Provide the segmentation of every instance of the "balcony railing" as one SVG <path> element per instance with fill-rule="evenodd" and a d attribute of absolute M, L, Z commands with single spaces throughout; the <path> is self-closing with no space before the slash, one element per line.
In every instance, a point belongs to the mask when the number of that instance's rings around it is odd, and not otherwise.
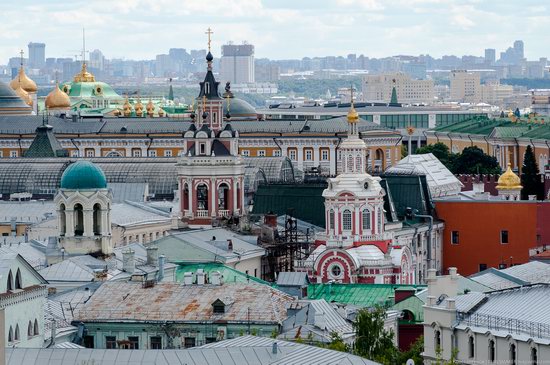
<path fill-rule="evenodd" d="M 314 260 L 294 260 L 294 267 L 297 268 L 313 268 Z"/>
<path fill-rule="evenodd" d="M 459 313 L 457 319 L 461 323 L 471 326 L 487 328 L 490 330 L 503 331 L 510 333 L 521 334 L 525 334 L 531 337 L 545 338 L 550 339 L 550 325 L 545 323 L 535 322 L 503 317 L 477 313 L 470 315 L 463 313 Z"/>
<path fill-rule="evenodd" d="M 207 210 L 197 210 L 196 215 L 196 217 L 201 218 L 205 218 L 209 217 L 209 211 Z"/>
<path fill-rule="evenodd" d="M 230 216 L 230 210 L 218 210 L 218 217 L 222 217 L 227 218 Z"/>

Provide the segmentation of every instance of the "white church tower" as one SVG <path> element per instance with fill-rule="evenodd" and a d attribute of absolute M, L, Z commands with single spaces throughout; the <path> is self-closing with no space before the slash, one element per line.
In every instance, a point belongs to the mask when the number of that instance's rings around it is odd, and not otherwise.
<path fill-rule="evenodd" d="M 107 255 L 112 253 L 111 226 L 110 213 L 111 209 L 112 195 L 107 186 L 107 181 L 104 173 L 99 167 L 88 161 L 81 160 L 70 165 L 64 172 L 61 179 L 61 186 L 54 200 L 57 207 L 58 221 L 58 233 L 60 248 L 64 249 L 68 254 L 77 254 L 100 253 Z"/>

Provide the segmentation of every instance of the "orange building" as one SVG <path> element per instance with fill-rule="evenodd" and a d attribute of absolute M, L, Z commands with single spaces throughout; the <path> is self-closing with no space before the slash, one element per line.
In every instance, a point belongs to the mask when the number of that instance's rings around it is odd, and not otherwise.
<path fill-rule="evenodd" d="M 550 202 L 524 201 L 448 201 L 440 200 L 435 203 L 438 218 L 445 221 L 443 244 L 443 270 L 452 267 L 457 267 L 460 274 L 467 276 L 491 267 L 502 268 L 524 263 L 529 261 L 529 249 L 547 244 L 549 235 L 544 226 L 545 217 L 550 217 Z"/>

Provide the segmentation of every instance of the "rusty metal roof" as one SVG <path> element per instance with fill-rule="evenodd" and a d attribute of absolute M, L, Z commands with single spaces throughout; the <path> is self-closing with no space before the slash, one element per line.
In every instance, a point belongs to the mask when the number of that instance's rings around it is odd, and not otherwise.
<path fill-rule="evenodd" d="M 83 322 L 152 321 L 217 321 L 242 322 L 253 321 L 257 323 L 281 323 L 286 317 L 285 305 L 293 301 L 292 297 L 278 290 L 265 285 L 253 283 L 228 283 L 221 285 L 185 285 L 178 283 L 161 283 L 149 288 L 143 288 L 141 283 L 135 282 L 106 282 L 95 292 L 88 302 L 75 313 L 74 320 Z M 213 313 L 212 303 L 218 299 L 226 304 L 225 313 L 217 314 Z"/>

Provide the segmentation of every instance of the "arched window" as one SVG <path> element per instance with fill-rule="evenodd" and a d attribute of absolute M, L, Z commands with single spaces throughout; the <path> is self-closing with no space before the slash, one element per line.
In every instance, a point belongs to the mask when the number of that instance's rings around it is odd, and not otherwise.
<path fill-rule="evenodd" d="M 342 229 L 345 231 L 351 231 L 352 229 L 352 214 L 350 210 L 348 209 L 347 209 L 343 211 L 342 216 Z"/>
<path fill-rule="evenodd" d="M 537 348 L 533 348 L 535 347 L 531 348 L 531 353 L 530 358 L 531 356 L 531 361 L 532 365 L 537 365 L 538 363 L 538 355 Z"/>
<path fill-rule="evenodd" d="M 16 273 L 15 284 L 15 289 L 23 289 L 22 281 L 22 277 L 20 269 L 18 268 Z"/>
<path fill-rule="evenodd" d="M 360 173 L 364 171 L 362 164 L 362 159 L 359 155 L 357 158 L 356 156 L 356 166 L 355 164 L 356 172 Z"/>
<path fill-rule="evenodd" d="M 34 333 L 35 336 L 39 335 L 39 327 L 37 319 L 35 318 L 33 327 Z"/>
<path fill-rule="evenodd" d="M 208 187 L 204 184 L 200 184 L 197 188 L 197 209 L 200 210 L 208 210 Z"/>
<path fill-rule="evenodd" d="M 83 210 L 83 208 L 81 204 L 77 204 L 74 206 L 75 226 L 75 236 L 82 236 L 84 232 Z"/>
<path fill-rule="evenodd" d="M 229 209 L 228 203 L 229 201 L 229 187 L 227 184 L 223 183 L 219 185 L 218 190 L 218 209 L 222 210 L 226 210 Z"/>
<path fill-rule="evenodd" d="M 353 158 L 352 156 L 348 156 L 347 161 L 346 172 L 348 172 L 348 173 L 353 171 Z"/>
<path fill-rule="evenodd" d="M 469 358 L 474 358 L 475 346 L 474 342 L 474 338 L 473 336 L 469 336 L 468 341 L 468 346 Z"/>
<path fill-rule="evenodd" d="M 363 230 L 370 230 L 371 228 L 371 215 L 370 210 L 366 209 L 364 209 L 362 213 L 362 226 Z"/>
<path fill-rule="evenodd" d="M 60 207 L 60 214 L 60 236 L 65 236 L 66 232 L 66 209 L 64 204 L 61 204 Z"/>
<path fill-rule="evenodd" d="M 34 330 L 32 322 L 29 319 L 28 328 L 28 332 L 27 334 L 29 338 L 33 336 L 34 334 Z"/>
<path fill-rule="evenodd" d="M 12 326 L 10 326 L 8 336 L 8 342 L 12 342 L 14 341 L 13 334 L 13 330 Z"/>
<path fill-rule="evenodd" d="M 516 365 L 516 345 L 514 344 L 510 344 L 509 351 L 509 356 L 510 364 L 512 365 Z"/>
<path fill-rule="evenodd" d="M 335 224 L 335 212 L 332 208 L 329 213 L 329 228 L 330 230 L 334 230 Z"/>
<path fill-rule="evenodd" d="M 237 201 L 238 202 L 234 203 L 237 208 L 237 209 L 241 209 L 241 192 L 240 185 L 238 182 L 236 185 Z"/>
<path fill-rule="evenodd" d="M 19 341 L 20 339 L 20 330 L 18 325 L 17 323 L 15 330 L 14 337 L 14 341 Z"/>
<path fill-rule="evenodd" d="M 93 207 L 93 231 L 94 235 L 101 235 L 101 206 L 99 203 L 95 203 Z"/>
<path fill-rule="evenodd" d="M 495 341 L 493 340 L 489 340 L 488 359 L 490 362 L 494 362 L 496 357 Z"/>
<path fill-rule="evenodd" d="M 441 333 L 439 330 L 435 330 L 434 333 L 434 348 L 436 352 L 441 350 Z"/>
<path fill-rule="evenodd" d="M 183 192 L 182 196 L 183 202 L 183 209 L 185 210 L 189 210 L 189 189 L 188 184 L 184 184 Z"/>
<path fill-rule="evenodd" d="M 7 283 L 7 287 L 6 285 L 7 291 L 13 291 L 14 289 L 14 285 L 12 271 L 10 270 L 8 274 Z"/>

